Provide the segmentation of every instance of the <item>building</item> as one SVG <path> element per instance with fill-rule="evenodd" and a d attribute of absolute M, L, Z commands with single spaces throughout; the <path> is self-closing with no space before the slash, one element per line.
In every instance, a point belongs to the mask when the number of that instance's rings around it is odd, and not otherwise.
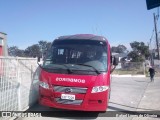
<path fill-rule="evenodd" d="M 2 32 L 0 32 L 0 56 L 8 56 L 8 52 L 7 43 L 7 34 Z"/>
<path fill-rule="evenodd" d="M 112 56 L 114 56 L 119 59 L 120 62 L 122 59 L 126 59 L 126 61 L 128 57 L 128 53 L 112 53 Z"/>

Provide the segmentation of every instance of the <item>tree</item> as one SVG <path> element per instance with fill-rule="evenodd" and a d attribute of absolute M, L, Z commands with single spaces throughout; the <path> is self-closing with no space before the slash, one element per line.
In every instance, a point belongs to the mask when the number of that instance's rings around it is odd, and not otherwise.
<path fill-rule="evenodd" d="M 132 51 L 127 55 L 132 58 L 132 61 L 137 62 L 139 62 L 144 61 L 148 56 L 149 58 L 149 47 L 144 44 L 144 42 L 139 42 L 135 41 L 131 43 L 130 44 L 130 45 L 132 49 Z"/>
<path fill-rule="evenodd" d="M 117 46 L 118 48 L 119 53 L 123 53 L 128 49 L 123 45 L 119 45 Z"/>
<path fill-rule="evenodd" d="M 117 53 L 123 53 L 128 49 L 123 45 L 118 45 L 117 47 L 113 46 L 112 48 L 111 46 L 111 51 Z"/>
<path fill-rule="evenodd" d="M 40 48 L 38 44 L 34 44 L 34 45 L 27 47 L 24 52 L 27 57 L 37 57 L 41 56 Z"/>
<path fill-rule="evenodd" d="M 25 51 L 20 49 L 16 46 L 12 46 L 8 48 L 8 50 L 9 56 L 13 56 L 16 57 L 16 56 L 20 57 L 24 57 L 25 56 L 24 52 Z"/>
<path fill-rule="evenodd" d="M 139 55 L 139 53 L 138 55 L 136 51 L 131 51 L 128 55 L 131 59 L 132 57 L 132 62 L 141 62 L 145 60 Z"/>
<path fill-rule="evenodd" d="M 19 49 L 17 46 L 13 46 L 8 48 L 8 52 L 10 56 L 14 56 L 14 57 L 18 56 L 19 57 L 36 57 L 40 56 L 40 57 L 45 55 L 46 51 L 48 51 L 51 46 L 51 42 L 43 41 L 39 41 L 38 44 L 34 44 L 30 46 L 29 46 L 24 50 Z"/>
<path fill-rule="evenodd" d="M 41 41 L 38 42 L 39 44 L 41 55 L 44 56 L 45 54 L 49 49 L 51 45 L 51 42 L 49 42 L 41 40 Z"/>

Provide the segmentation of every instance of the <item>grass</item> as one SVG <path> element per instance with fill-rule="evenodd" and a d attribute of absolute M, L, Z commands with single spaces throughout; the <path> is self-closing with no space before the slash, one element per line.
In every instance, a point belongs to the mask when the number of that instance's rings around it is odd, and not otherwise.
<path fill-rule="evenodd" d="M 140 75 L 144 75 L 144 71 L 140 70 L 142 71 L 138 70 L 114 70 L 113 74 L 126 75 L 126 74 L 137 75 L 137 74 Z"/>

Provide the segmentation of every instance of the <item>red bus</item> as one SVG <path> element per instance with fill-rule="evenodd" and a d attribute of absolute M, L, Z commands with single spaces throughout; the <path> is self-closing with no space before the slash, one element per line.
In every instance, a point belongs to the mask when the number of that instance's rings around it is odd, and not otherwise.
<path fill-rule="evenodd" d="M 39 80 L 40 78 L 39 93 L 39 103 L 42 105 L 57 108 L 73 110 L 90 111 L 106 111 L 108 104 L 111 89 L 110 84 L 111 84 L 110 80 L 111 68 L 112 64 L 111 55 L 110 45 L 107 40 L 107 39 L 101 36 L 94 35 L 90 34 L 76 34 L 78 35 L 62 36 L 54 40 L 51 47 L 46 56 L 42 65 L 40 65 L 41 70 Z M 114 64 L 117 65 L 116 61 Z"/>

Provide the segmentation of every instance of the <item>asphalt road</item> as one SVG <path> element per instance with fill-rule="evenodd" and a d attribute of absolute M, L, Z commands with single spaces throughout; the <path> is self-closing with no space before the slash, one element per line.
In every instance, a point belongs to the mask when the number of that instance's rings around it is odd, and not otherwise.
<path fill-rule="evenodd" d="M 97 113 L 79 112 L 75 112 L 71 111 L 71 112 L 64 111 L 62 110 L 57 112 L 57 109 L 45 107 L 38 104 L 36 104 L 30 108 L 30 111 L 48 111 L 48 113 L 47 113 L 41 117 L 18 118 L 18 120 L 32 120 L 30 119 L 37 120 L 41 120 L 45 119 L 49 120 L 52 119 L 56 120 L 63 119 L 94 119 L 101 120 L 105 119 L 110 120 L 154 120 L 160 120 L 160 118 L 156 118 L 158 112 L 159 116 L 160 114 L 160 79 L 157 77 L 154 82 L 150 82 L 149 78 L 141 77 L 112 77 L 112 82 L 111 89 L 112 89 L 110 101 L 109 102 L 109 106 L 106 112 L 102 113 Z M 140 114 L 136 115 L 131 112 L 136 111 L 140 112 Z M 115 117 L 110 117 L 113 116 Z"/>

